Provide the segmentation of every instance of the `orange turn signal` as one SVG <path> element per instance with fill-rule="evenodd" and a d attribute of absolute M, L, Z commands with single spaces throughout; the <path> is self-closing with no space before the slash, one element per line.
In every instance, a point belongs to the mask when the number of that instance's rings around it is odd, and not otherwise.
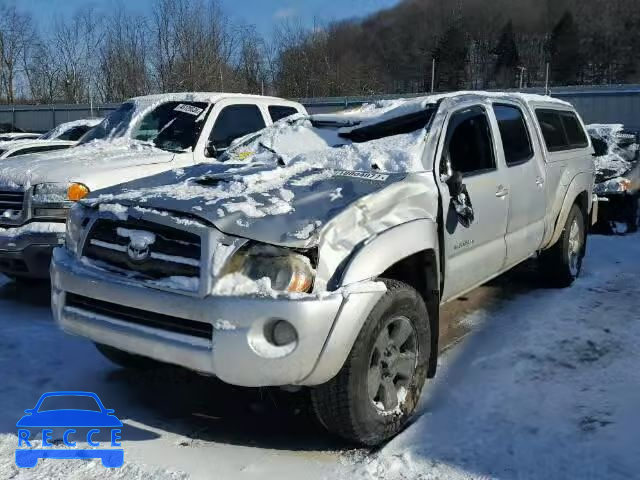
<path fill-rule="evenodd" d="M 78 183 L 72 183 L 68 188 L 67 195 L 69 200 L 73 201 L 77 201 L 85 197 L 89 194 L 89 189 L 85 185 Z"/>

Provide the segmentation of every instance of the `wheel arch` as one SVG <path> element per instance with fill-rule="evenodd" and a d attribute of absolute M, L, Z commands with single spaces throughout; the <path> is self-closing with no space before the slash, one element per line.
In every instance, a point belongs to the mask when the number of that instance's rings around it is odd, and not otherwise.
<path fill-rule="evenodd" d="M 587 172 L 576 175 L 570 184 L 564 197 L 563 203 L 557 216 L 554 226 L 553 233 L 547 242 L 546 241 L 543 249 L 549 248 L 557 242 L 561 235 L 570 211 L 573 205 L 577 204 L 580 208 L 583 214 L 585 222 L 585 227 L 587 227 L 592 200 L 591 193 L 593 182 L 593 175 Z"/>
<path fill-rule="evenodd" d="M 380 277 L 402 281 L 417 290 L 423 298 L 427 307 L 431 337 L 428 377 L 433 377 L 436 371 L 439 341 L 440 267 L 439 246 L 437 225 L 432 219 L 419 219 L 402 224 L 382 232 L 363 244 L 348 260 L 341 276 L 340 285 L 346 285 L 357 282 Z"/>

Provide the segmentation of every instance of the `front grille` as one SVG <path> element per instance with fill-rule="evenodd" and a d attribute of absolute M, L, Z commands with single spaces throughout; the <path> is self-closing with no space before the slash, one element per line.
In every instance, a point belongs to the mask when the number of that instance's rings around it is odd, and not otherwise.
<path fill-rule="evenodd" d="M 71 293 L 67 293 L 66 298 L 66 306 L 76 308 L 86 312 L 109 317 L 118 320 L 139 325 L 211 340 L 213 332 L 213 327 L 209 323 L 190 320 L 152 312 L 94 299 Z"/>
<path fill-rule="evenodd" d="M 118 221 L 105 219 L 98 219 L 91 228 L 86 240 L 83 255 L 89 258 L 114 267 L 118 271 L 129 274 L 133 272 L 137 277 L 147 279 L 156 279 L 174 276 L 193 277 L 199 277 L 200 273 L 201 240 L 198 235 L 174 228 L 155 223 L 139 220 Z M 153 234 L 155 240 L 149 244 L 147 257 L 141 260 L 136 260 L 130 256 L 130 238 L 118 233 L 118 229 L 134 230 L 146 234 Z"/>
<path fill-rule="evenodd" d="M 21 215 L 23 208 L 25 194 L 24 192 L 8 191 L 0 191 L 0 218 L 12 220 L 16 218 L 14 217 Z"/>

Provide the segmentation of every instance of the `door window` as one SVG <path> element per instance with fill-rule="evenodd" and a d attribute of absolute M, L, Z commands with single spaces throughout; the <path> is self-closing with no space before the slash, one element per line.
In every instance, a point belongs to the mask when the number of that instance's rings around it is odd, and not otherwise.
<path fill-rule="evenodd" d="M 267 107 L 272 121 L 274 122 L 295 114 L 299 112 L 295 108 L 287 106 L 271 105 Z"/>
<path fill-rule="evenodd" d="M 259 108 L 255 105 L 246 104 L 244 105 L 232 105 L 223 108 L 219 114 L 211 133 L 210 140 L 217 150 L 224 150 L 236 139 L 248 134 L 265 128 L 265 123 Z"/>
<path fill-rule="evenodd" d="M 453 171 L 458 171 L 467 176 L 478 174 L 497 169 L 496 165 L 490 127 L 486 113 L 481 107 L 475 107 L 456 113 L 451 117 L 447 136 L 448 140 L 446 144 L 445 153 L 448 157 Z"/>
<path fill-rule="evenodd" d="M 506 164 L 510 166 L 518 165 L 527 161 L 533 156 L 533 150 L 526 122 L 522 112 L 519 108 L 508 105 L 495 105 L 493 107 L 497 120 L 502 141 Z"/>

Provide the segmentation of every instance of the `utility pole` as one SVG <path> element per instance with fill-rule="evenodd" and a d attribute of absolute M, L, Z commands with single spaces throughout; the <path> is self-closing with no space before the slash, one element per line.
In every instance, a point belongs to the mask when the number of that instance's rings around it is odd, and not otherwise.
<path fill-rule="evenodd" d="M 432 59 L 431 79 L 431 93 L 433 93 L 435 88 L 435 72 L 436 60 L 434 56 Z"/>
<path fill-rule="evenodd" d="M 546 64 L 545 84 L 545 95 L 549 95 L 550 94 L 549 85 L 549 77 L 550 65 L 548 61 Z"/>
<path fill-rule="evenodd" d="M 526 67 L 520 66 L 516 68 L 518 68 L 520 72 L 519 81 L 519 89 L 521 89 L 523 88 L 525 83 L 524 80 L 524 75 L 527 69 Z"/>

